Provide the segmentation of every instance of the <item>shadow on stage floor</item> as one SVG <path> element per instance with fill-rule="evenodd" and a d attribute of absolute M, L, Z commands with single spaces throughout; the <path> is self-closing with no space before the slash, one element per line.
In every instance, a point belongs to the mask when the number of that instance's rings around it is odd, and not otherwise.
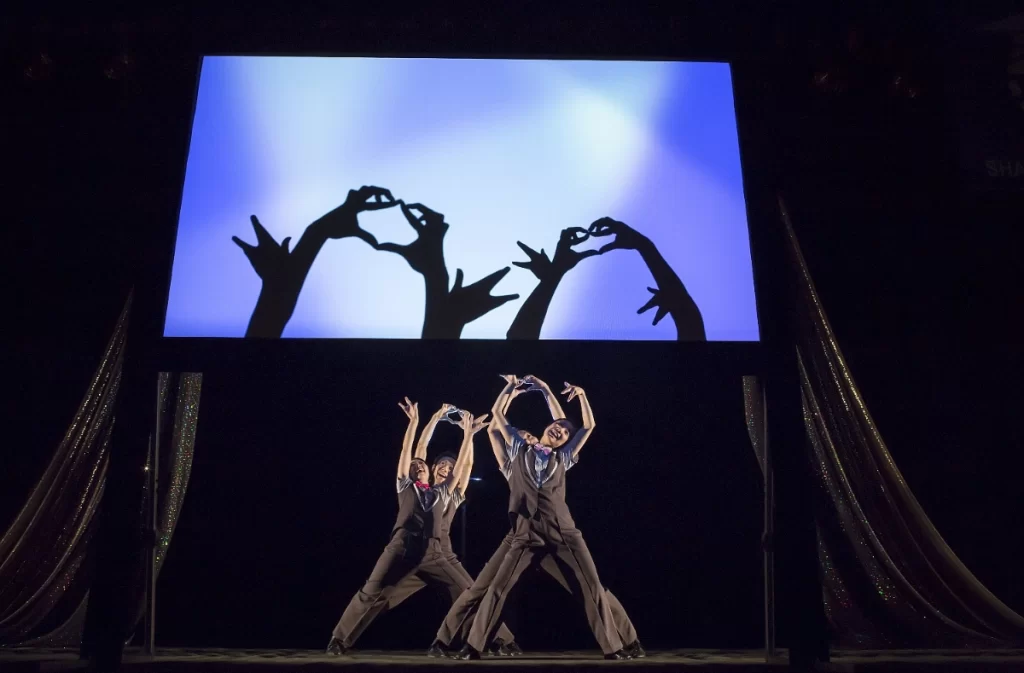
<path fill-rule="evenodd" d="M 159 650 L 155 657 L 146 657 L 137 649 L 127 650 L 122 668 L 125 672 L 232 673 L 290 671 L 301 668 L 302 673 L 343 669 L 348 672 L 401 673 L 405 671 L 448 670 L 464 667 L 497 669 L 505 673 L 554 669 L 579 671 L 608 670 L 609 666 L 631 668 L 692 671 L 709 670 L 733 672 L 787 670 L 785 657 L 766 663 L 763 652 L 747 650 L 679 650 L 650 652 L 646 659 L 622 662 L 604 661 L 598 652 L 556 652 L 532 653 L 516 658 L 487 658 L 479 662 L 458 662 L 430 659 L 421 652 L 361 651 L 345 657 L 329 657 L 319 652 L 299 650 L 264 650 L 167 648 Z M 846 671 L 947 673 L 951 672 L 1024 671 L 1024 650 L 981 651 L 969 650 L 901 650 L 897 651 L 834 651 L 832 662 L 821 666 L 821 671 Z M 74 671 L 85 669 L 73 651 L 13 648 L 0 650 L 0 670 L 5 673 Z"/>

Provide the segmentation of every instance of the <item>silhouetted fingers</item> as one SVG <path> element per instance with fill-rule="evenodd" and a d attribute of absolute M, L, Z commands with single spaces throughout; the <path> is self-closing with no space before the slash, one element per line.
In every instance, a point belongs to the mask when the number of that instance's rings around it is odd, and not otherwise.
<path fill-rule="evenodd" d="M 616 241 L 612 242 L 600 248 L 599 254 L 603 254 L 610 251 L 618 249 L 623 249 L 623 246 Z M 595 236 L 598 234 L 594 234 Z"/>
<path fill-rule="evenodd" d="M 289 253 L 289 248 L 291 237 L 285 237 L 282 241 L 280 245 L 281 249 L 286 253 Z"/>
<path fill-rule="evenodd" d="M 587 229 L 584 229 L 580 227 L 571 227 L 569 228 L 563 229 L 560 235 L 560 240 L 568 242 L 570 246 L 574 246 L 586 241 L 589 238 L 590 234 Z"/>
<path fill-rule="evenodd" d="M 474 283 L 474 286 L 480 286 L 486 288 L 488 292 L 495 287 L 497 283 L 509 273 L 511 267 L 505 267 L 497 271 Z"/>
<path fill-rule="evenodd" d="M 360 210 L 365 211 L 374 211 L 391 208 L 400 204 L 396 201 L 369 201 L 371 202 L 366 202 L 360 205 Z"/>
<path fill-rule="evenodd" d="M 494 296 L 490 297 L 495 308 L 504 305 L 504 304 L 517 299 L 521 296 L 518 294 L 513 294 L 509 295 Z"/>
<path fill-rule="evenodd" d="M 603 217 L 593 222 L 589 227 L 588 232 L 590 236 L 601 237 L 614 234 L 618 224 L 618 222 L 609 217 Z"/>
<path fill-rule="evenodd" d="M 517 244 L 520 248 L 531 260 L 535 260 L 543 256 L 544 256 L 543 250 L 539 253 L 533 249 L 529 246 L 520 241 L 517 241 Z"/>
<path fill-rule="evenodd" d="M 420 203 L 414 203 L 407 206 L 412 210 L 418 210 L 422 215 L 427 216 L 427 215 L 442 218 L 443 220 L 443 215 L 431 209 Z"/>
<path fill-rule="evenodd" d="M 257 238 L 257 245 L 277 245 L 277 243 L 254 214 L 250 219 Z"/>
<path fill-rule="evenodd" d="M 455 281 L 453 286 L 453 290 L 462 288 L 462 285 L 464 277 L 462 269 L 457 269 L 456 274 Z"/>
<path fill-rule="evenodd" d="M 638 315 L 643 313 L 658 305 L 659 303 L 659 298 L 656 296 L 650 298 L 648 302 L 644 304 L 641 308 L 636 311 Z"/>
<path fill-rule="evenodd" d="M 656 326 L 668 313 L 668 309 L 664 306 L 659 306 L 652 324 Z"/>
<path fill-rule="evenodd" d="M 232 236 L 232 241 L 241 248 L 244 253 L 248 256 L 256 247 L 242 240 L 236 236 Z"/>
<path fill-rule="evenodd" d="M 601 254 L 598 250 L 587 250 L 589 251 L 578 252 L 579 259 L 583 259 Z"/>
<path fill-rule="evenodd" d="M 375 186 L 363 186 L 356 192 L 361 201 L 368 206 L 373 206 L 379 204 L 393 205 L 395 200 L 392 194 L 388 189 Z"/>
<path fill-rule="evenodd" d="M 383 209 L 392 207 L 399 205 L 400 201 L 395 200 L 390 190 L 383 188 L 371 186 L 365 186 L 360 189 L 360 195 L 363 202 L 360 206 L 360 210 L 370 211 Z"/>
<path fill-rule="evenodd" d="M 408 222 L 415 230 L 420 231 L 424 226 L 420 216 L 412 212 L 411 206 L 403 202 L 400 202 L 400 207 L 403 214 Z"/>
<path fill-rule="evenodd" d="M 403 254 L 407 246 L 386 242 L 384 243 L 370 243 L 378 250 L 399 254 Z M 372 239 L 372 235 L 366 234 Z"/>

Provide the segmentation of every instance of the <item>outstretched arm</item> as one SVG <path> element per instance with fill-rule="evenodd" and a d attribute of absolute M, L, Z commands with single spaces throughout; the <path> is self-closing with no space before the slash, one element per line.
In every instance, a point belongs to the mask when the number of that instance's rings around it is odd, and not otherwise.
<path fill-rule="evenodd" d="M 289 248 L 290 238 L 285 238 L 279 245 L 253 214 L 251 221 L 257 240 L 256 245 L 249 244 L 236 237 L 231 238 L 241 249 L 262 281 L 261 291 L 246 331 L 246 337 L 279 338 L 294 311 L 305 280 L 316 257 L 327 240 L 355 237 L 376 245 L 374 237 L 359 227 L 357 216 L 362 212 L 392 207 L 397 204 L 388 190 L 377 187 L 363 187 L 349 192 L 346 202 L 309 225 L 291 251 Z"/>
<path fill-rule="evenodd" d="M 705 341 L 706 337 L 703 319 L 699 309 L 680 279 L 651 240 L 620 221 L 605 217 L 594 222 L 589 229 L 590 235 L 596 237 L 615 235 L 615 240 L 599 249 L 602 254 L 615 249 L 636 250 L 647 266 L 658 288 L 648 288 L 655 296 L 637 312 L 642 313 L 654 307 L 659 306 L 654 321 L 655 326 L 666 314 L 671 314 L 677 330 L 677 341 Z"/>
<path fill-rule="evenodd" d="M 592 433 L 596 425 L 588 397 L 582 388 L 565 382 L 565 389 L 561 392 L 567 395 L 568 402 L 578 397 L 580 403 L 582 418 L 582 426 L 563 448 L 571 453 L 573 460 L 577 458 L 580 451 Z"/>
<path fill-rule="evenodd" d="M 486 415 L 475 418 L 467 412 L 462 412 L 463 416 L 460 425 L 464 431 L 464 438 L 457 458 L 455 467 L 449 477 L 464 496 L 471 474 L 474 460 L 473 439 L 476 433 L 488 426 Z"/>
<path fill-rule="evenodd" d="M 549 259 L 543 248 L 539 253 L 521 242 L 516 242 L 530 260 L 526 262 L 512 262 L 517 266 L 532 271 L 539 281 L 530 296 L 525 300 L 507 333 L 507 339 L 530 340 L 539 340 L 543 323 L 553 297 L 562 278 L 584 258 L 597 255 L 597 251 L 576 252 L 572 247 L 586 240 L 588 234 L 586 230 L 576 227 L 564 229 L 561 233 L 553 259 Z"/>
<path fill-rule="evenodd" d="M 637 249 L 650 271 L 658 288 L 654 298 L 637 313 L 641 313 L 660 303 L 659 314 L 670 313 L 677 328 L 677 341 L 706 341 L 706 334 L 703 319 L 698 307 L 686 289 L 684 284 L 652 242 L 649 239 Z"/>
<path fill-rule="evenodd" d="M 499 394 L 492 408 L 492 420 L 489 426 L 488 437 L 500 471 L 504 471 L 506 459 L 505 445 L 512 441 L 512 431 L 505 414 L 513 398 L 517 395 L 516 388 L 519 380 L 513 375 L 502 375 L 506 381 L 506 385 Z"/>
<path fill-rule="evenodd" d="M 408 478 L 410 466 L 412 460 L 413 446 L 418 425 L 418 405 L 410 401 L 408 397 L 404 397 L 404 402 L 399 402 L 400 407 L 410 420 L 406 430 L 398 464 L 397 477 L 400 481 Z"/>
<path fill-rule="evenodd" d="M 417 442 L 414 457 L 422 460 L 426 460 L 428 446 L 438 422 L 453 408 L 452 405 L 446 403 L 441 406 L 439 410 L 433 414 L 424 427 Z"/>

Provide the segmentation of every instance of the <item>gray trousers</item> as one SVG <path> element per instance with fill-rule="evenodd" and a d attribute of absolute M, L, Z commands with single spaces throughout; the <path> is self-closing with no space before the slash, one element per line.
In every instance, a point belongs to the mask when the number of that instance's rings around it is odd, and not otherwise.
<path fill-rule="evenodd" d="M 555 579 L 564 589 L 584 603 L 591 629 L 605 653 L 613 652 L 638 640 L 635 629 L 619 600 L 600 584 L 592 560 L 581 535 L 576 531 L 557 537 L 566 539 L 563 545 L 542 547 L 532 546 L 525 540 L 517 540 L 511 530 L 471 585 L 456 600 L 438 631 L 437 639 L 448 647 L 458 648 L 467 643 L 482 652 L 481 641 L 485 642 L 498 621 L 509 591 L 526 569 L 535 565 Z"/>
<path fill-rule="evenodd" d="M 410 549 L 407 541 L 396 536 L 387 546 L 376 563 L 373 570 L 361 589 L 354 595 L 332 633 L 346 648 L 352 647 L 366 628 L 379 616 L 389 611 L 424 587 L 433 586 L 447 590 L 452 601 L 456 601 L 463 592 L 473 585 L 473 580 L 454 554 L 441 548 L 436 540 L 431 540 L 425 550 Z M 511 642 L 515 637 L 502 623 L 496 630 L 496 637 Z"/>

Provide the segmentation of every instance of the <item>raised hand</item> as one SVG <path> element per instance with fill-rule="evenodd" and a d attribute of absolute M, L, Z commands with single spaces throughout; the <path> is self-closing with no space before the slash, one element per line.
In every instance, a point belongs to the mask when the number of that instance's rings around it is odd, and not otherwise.
<path fill-rule="evenodd" d="M 418 411 L 418 404 L 413 402 L 406 396 L 403 401 L 401 401 L 397 404 L 411 421 L 415 421 L 419 419 Z"/>
<path fill-rule="evenodd" d="M 665 301 L 665 294 L 656 288 L 647 287 L 648 291 L 654 294 L 647 303 L 637 310 L 638 315 L 643 313 L 657 306 L 657 310 L 652 325 L 657 325 L 672 309 Z"/>
<path fill-rule="evenodd" d="M 523 392 L 539 391 L 543 392 L 547 388 L 547 384 L 534 375 L 527 375 L 520 380 L 517 387 Z"/>
<path fill-rule="evenodd" d="M 459 331 L 467 324 L 508 302 L 519 298 L 519 294 L 503 295 L 490 295 L 491 291 L 510 270 L 510 267 L 505 267 L 467 286 L 463 286 L 463 270 L 457 269 L 454 284 L 449 293 L 443 309 L 443 314 L 451 327 L 457 326 Z"/>
<path fill-rule="evenodd" d="M 263 282 L 261 291 L 246 331 L 246 337 L 280 338 L 293 313 L 306 278 L 315 259 L 328 239 L 357 237 L 373 245 L 377 242 L 370 234 L 359 228 L 357 216 L 360 212 L 390 207 L 397 204 L 388 190 L 377 187 L 363 187 L 358 190 L 351 190 L 345 203 L 310 224 L 295 244 L 293 249 L 289 250 L 290 239 L 286 238 L 278 245 L 254 215 L 250 218 L 258 240 L 255 246 L 232 236 L 233 242 L 240 247 Z"/>
<path fill-rule="evenodd" d="M 471 435 L 475 433 L 473 428 L 475 420 L 472 414 L 464 410 L 459 411 L 460 416 L 459 427 L 461 427 L 467 435 Z"/>
<path fill-rule="evenodd" d="M 571 401 L 578 397 L 582 397 L 585 393 L 582 387 L 571 384 L 567 382 L 563 382 L 565 387 L 562 391 L 562 395 L 567 395 L 567 401 Z"/>
<path fill-rule="evenodd" d="M 487 418 L 490 415 L 486 413 L 483 416 L 475 417 L 472 424 L 471 429 L 472 434 L 475 434 L 480 431 L 489 426 L 490 424 Z"/>
<path fill-rule="evenodd" d="M 573 247 L 582 243 L 590 237 L 587 230 L 577 227 L 563 229 L 555 250 L 554 259 L 549 259 L 544 249 L 538 252 L 520 241 L 516 243 L 530 259 L 526 262 L 513 262 L 513 264 L 530 271 L 541 281 L 552 281 L 560 279 L 566 273 L 577 265 L 582 259 L 599 254 L 598 251 L 577 252 Z"/>
<path fill-rule="evenodd" d="M 255 246 L 248 243 L 236 236 L 232 236 L 232 241 L 239 246 L 250 262 L 257 275 L 265 282 L 273 282 L 282 278 L 290 273 L 289 259 L 290 255 L 289 247 L 290 237 L 285 237 L 279 245 L 253 214 L 250 219 L 256 235 L 257 242 Z"/>
<path fill-rule="evenodd" d="M 590 235 L 595 237 L 614 236 L 614 240 L 599 249 L 601 253 L 616 249 L 637 250 L 650 272 L 658 289 L 648 288 L 653 295 L 650 301 L 638 310 L 638 315 L 654 307 L 658 307 L 654 320 L 655 326 L 666 314 L 671 315 L 675 324 L 679 341 L 705 341 L 706 335 L 702 315 L 697 305 L 686 289 L 682 281 L 651 240 L 619 221 L 606 217 L 593 222 L 589 230 Z"/>
<path fill-rule="evenodd" d="M 609 251 L 618 249 L 631 250 L 637 250 L 650 240 L 624 223 L 605 216 L 597 220 L 591 224 L 588 231 L 590 236 L 597 237 L 616 236 L 613 241 L 601 247 L 599 251 L 602 254 Z"/>
<path fill-rule="evenodd" d="M 444 221 L 444 215 L 436 212 L 420 204 L 407 204 L 399 202 L 403 214 L 412 228 L 416 231 L 417 239 L 406 246 L 393 243 L 374 243 L 375 249 L 400 254 L 414 270 L 424 275 L 444 273 L 447 280 L 443 249 L 443 240 L 450 226 Z"/>
<path fill-rule="evenodd" d="M 315 221 L 311 226 L 327 238 L 334 239 L 356 237 L 374 246 L 378 245 L 376 239 L 368 232 L 360 228 L 357 216 L 362 212 L 379 210 L 399 205 L 388 189 L 372 186 L 364 186 L 356 190 L 350 190 L 344 203 Z"/>

